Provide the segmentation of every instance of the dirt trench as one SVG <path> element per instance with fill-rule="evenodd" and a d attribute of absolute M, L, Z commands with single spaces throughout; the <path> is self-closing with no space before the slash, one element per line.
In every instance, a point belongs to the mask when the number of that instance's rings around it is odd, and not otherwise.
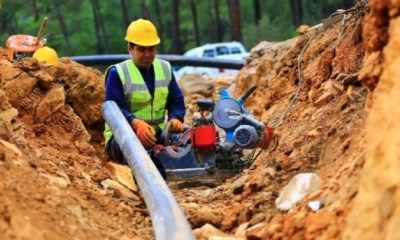
<path fill-rule="evenodd" d="M 339 23 L 317 32 L 301 61 L 302 78 L 300 93 L 287 115 L 275 128 L 275 135 L 270 148 L 262 153 L 249 169 L 218 186 L 176 189 L 172 191 L 186 215 L 198 239 L 211 239 L 218 236 L 232 239 L 397 239 L 396 228 L 400 214 L 396 206 L 399 201 L 397 169 L 398 162 L 397 143 L 398 111 L 395 105 L 399 94 L 397 77 L 398 33 L 400 1 L 372 1 L 368 7 L 363 1 L 359 2 L 357 10 L 349 14 L 345 26 Z M 106 161 L 102 131 L 104 121 L 99 109 L 104 100 L 103 73 L 65 59 L 57 66 L 45 66 L 30 57 L 18 63 L 11 64 L 5 59 L 0 61 L 0 174 L 0 239 L 154 239 L 151 221 L 142 198 L 132 200 L 101 186 L 100 182 L 108 178 L 102 169 Z M 185 95 L 188 115 L 184 120 L 189 124 L 195 111 L 194 100 L 203 97 L 216 99 L 211 93 L 222 87 L 234 89 L 233 96 L 238 97 L 254 83 L 258 86 L 257 91 L 246 101 L 245 106 L 250 113 L 268 125 L 274 124 L 284 112 L 299 86 L 297 59 L 313 32 L 280 43 L 262 42 L 254 47 L 244 67 L 234 79 L 205 79 L 199 76 L 192 76 L 178 80 Z M 283 188 L 297 173 L 314 172 L 324 181 L 319 189 L 303 199 L 289 211 L 281 211 L 276 208 L 275 201 Z M 308 204 L 311 200 L 320 200 L 325 204 L 317 211 L 311 210 Z M 197 91 L 193 87 L 193 81 L 207 85 Z"/>

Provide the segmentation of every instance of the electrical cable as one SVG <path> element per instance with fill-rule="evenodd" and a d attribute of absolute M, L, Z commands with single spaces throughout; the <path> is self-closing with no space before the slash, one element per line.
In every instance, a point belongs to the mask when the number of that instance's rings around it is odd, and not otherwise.
<path fill-rule="evenodd" d="M 291 107 L 298 96 L 300 92 L 301 88 L 302 81 L 301 72 L 301 59 L 304 53 L 309 46 L 311 42 L 317 33 L 320 28 L 321 30 L 321 27 L 319 27 L 311 37 L 303 49 L 298 59 L 298 69 L 299 83 L 297 91 L 295 95 L 285 111 L 277 121 L 271 126 L 272 128 L 279 124 L 287 114 L 290 108 Z"/>
<path fill-rule="evenodd" d="M 311 42 L 315 36 L 318 32 L 323 26 L 322 26 L 318 28 L 317 28 L 313 35 L 312 35 L 307 43 L 303 49 L 298 59 L 298 71 L 299 83 L 297 91 L 291 102 L 289 104 L 285 111 L 277 121 L 271 125 L 272 128 L 279 124 L 286 116 L 289 110 L 295 101 L 298 96 L 300 92 L 302 83 L 301 70 L 301 59 L 303 55 L 309 46 Z M 344 25 L 347 21 L 346 14 L 344 14 L 344 19 L 343 17 L 342 25 Z M 330 18 L 336 15 L 338 15 L 342 13 L 335 12 L 329 16 Z"/>
<path fill-rule="evenodd" d="M 289 110 L 295 101 L 298 96 L 300 92 L 302 83 L 301 68 L 301 60 L 305 52 L 318 32 L 319 30 L 323 28 L 323 26 L 322 26 L 318 28 L 317 28 L 313 35 L 310 38 L 307 43 L 304 47 L 301 53 L 298 58 L 298 71 L 299 83 L 298 88 L 295 95 L 289 104 L 285 111 L 277 121 L 271 125 L 272 128 L 279 124 L 286 116 Z M 262 152 L 265 149 L 261 149 L 254 158 L 254 154 L 255 152 L 254 150 L 252 159 L 247 160 L 250 161 L 250 166 L 255 161 Z M 348 10 L 343 13 L 344 17 L 343 18 L 342 25 L 343 25 L 347 22 L 347 18 L 346 14 Z M 330 18 L 341 13 L 335 12 L 329 16 Z"/>

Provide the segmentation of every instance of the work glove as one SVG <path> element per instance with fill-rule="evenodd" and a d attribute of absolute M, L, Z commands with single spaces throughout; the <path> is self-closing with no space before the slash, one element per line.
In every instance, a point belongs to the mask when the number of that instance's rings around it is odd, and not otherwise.
<path fill-rule="evenodd" d="M 167 123 L 171 124 L 171 132 L 176 133 L 182 133 L 184 128 L 182 122 L 176 119 L 172 119 Z"/>
<path fill-rule="evenodd" d="M 137 136 L 144 147 L 147 148 L 153 147 L 156 143 L 156 136 L 155 138 L 156 133 L 154 129 L 148 124 L 142 120 L 136 119 L 134 119 L 131 123 L 131 125 Z"/>

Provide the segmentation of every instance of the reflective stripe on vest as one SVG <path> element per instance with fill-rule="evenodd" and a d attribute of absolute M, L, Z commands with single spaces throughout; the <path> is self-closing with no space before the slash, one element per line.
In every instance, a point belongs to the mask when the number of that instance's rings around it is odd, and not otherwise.
<path fill-rule="evenodd" d="M 152 99 L 149 92 L 146 84 L 141 74 L 131 59 L 115 65 L 124 89 L 126 108 L 130 110 L 137 118 L 143 120 L 152 126 L 157 131 L 165 129 L 165 107 L 169 91 L 168 89 L 171 79 L 171 71 L 170 64 L 164 60 L 156 59 L 153 61 L 153 65 L 155 76 L 155 80 L 154 99 Z M 112 134 L 106 123 L 106 127 L 104 135 L 107 143 Z"/>

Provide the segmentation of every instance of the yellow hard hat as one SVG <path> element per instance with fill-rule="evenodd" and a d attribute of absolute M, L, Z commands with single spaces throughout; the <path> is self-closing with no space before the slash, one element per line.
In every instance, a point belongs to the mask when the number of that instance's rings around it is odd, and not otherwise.
<path fill-rule="evenodd" d="M 33 57 L 37 59 L 38 61 L 45 62 L 45 64 L 50 65 L 55 65 L 59 63 L 58 56 L 55 50 L 49 47 L 41 47 L 43 48 L 39 48 L 33 55 Z"/>
<path fill-rule="evenodd" d="M 154 25 L 150 21 L 142 19 L 138 19 L 138 20 L 132 22 L 128 27 L 126 35 L 125 40 L 141 46 L 152 46 L 156 45 L 160 43 L 160 40 L 157 34 L 157 31 Z"/>

